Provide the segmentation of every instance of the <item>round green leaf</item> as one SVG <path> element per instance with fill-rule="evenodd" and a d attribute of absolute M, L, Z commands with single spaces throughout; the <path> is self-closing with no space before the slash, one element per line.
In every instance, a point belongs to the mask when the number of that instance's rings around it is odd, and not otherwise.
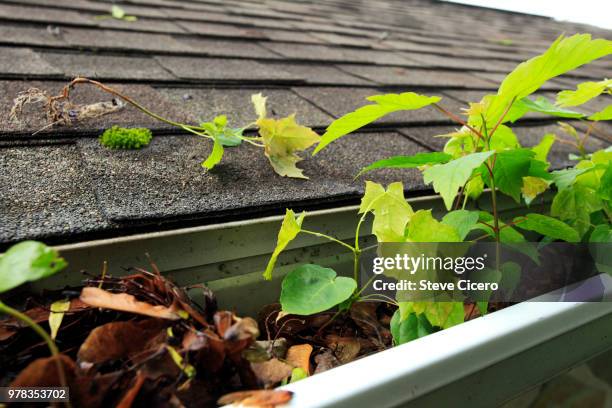
<path fill-rule="evenodd" d="M 35 281 L 50 276 L 66 267 L 67 264 L 64 259 L 59 256 L 56 250 L 36 241 L 24 241 L 13 246 L 7 250 L 5 254 L 0 257 L 0 293 L 10 290 L 28 281 Z"/>
<path fill-rule="evenodd" d="M 354 279 L 346 277 L 338 277 L 334 270 L 311 264 L 307 264 L 299 267 L 290 272 L 283 280 L 280 301 L 282 307 L 282 311 L 289 314 L 302 315 L 310 315 L 327 310 L 339 304 L 347 299 L 352 295 L 356 288 L 357 284 Z"/>

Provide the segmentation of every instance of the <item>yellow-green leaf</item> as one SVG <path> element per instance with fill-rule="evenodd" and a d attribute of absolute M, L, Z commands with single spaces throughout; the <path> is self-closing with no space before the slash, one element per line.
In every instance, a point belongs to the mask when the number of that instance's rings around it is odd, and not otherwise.
<path fill-rule="evenodd" d="M 287 210 L 277 237 L 277 243 L 263 275 L 266 280 L 270 280 L 272 277 L 272 273 L 278 256 L 286 247 L 298 234 L 300 232 L 302 223 L 305 216 L 305 212 L 302 212 L 297 218 L 292 210 L 287 209 Z"/>
<path fill-rule="evenodd" d="M 550 133 L 543 136 L 538 145 L 532 147 L 531 149 L 535 154 L 534 159 L 545 163 L 550 164 L 547 159 L 548 154 L 550 150 L 556 139 L 555 134 Z"/>
<path fill-rule="evenodd" d="M 590 34 L 577 34 L 567 38 L 561 35 L 544 53 L 519 64 L 502 82 L 496 95 L 485 96 L 482 101 L 486 107 L 484 117 L 489 128 L 495 125 L 510 106 L 513 101 L 519 100 L 531 94 L 540 88 L 547 81 L 597 59 L 612 54 L 612 41 L 601 39 L 592 40 Z M 481 115 L 471 115 L 468 122 L 479 127 L 482 122 Z"/>
<path fill-rule="evenodd" d="M 521 191 L 525 200 L 527 204 L 530 204 L 536 196 L 542 193 L 548 189 L 549 183 L 548 181 L 538 177 L 527 176 L 523 178 L 523 185 Z"/>
<path fill-rule="evenodd" d="M 297 178 L 307 178 L 296 165 L 302 158 L 295 153 L 301 151 L 319 142 L 320 138 L 318 134 L 308 127 L 297 124 L 295 120 L 295 115 L 291 115 L 285 118 L 277 120 L 268 118 L 263 118 L 258 120 L 259 131 L 264 143 L 264 151 L 274 169 L 279 175 Z"/>
<path fill-rule="evenodd" d="M 588 117 L 589 120 L 595 121 L 612 120 L 612 105 L 609 105 L 601 111 L 594 114 Z"/>
<path fill-rule="evenodd" d="M 556 104 L 561 107 L 565 107 L 578 106 L 583 104 L 598 96 L 605 91 L 612 89 L 612 78 L 597 82 L 584 82 L 579 84 L 574 92 L 569 90 L 559 92 L 557 95 Z"/>
<path fill-rule="evenodd" d="M 224 150 L 223 146 L 219 138 L 215 137 L 212 151 L 208 157 L 201 165 L 206 168 L 210 170 L 217 164 L 220 162 L 223 156 Z"/>
<path fill-rule="evenodd" d="M 347 114 L 336 120 L 328 127 L 319 144 L 314 150 L 313 155 L 317 153 L 333 141 L 381 118 L 390 113 L 403 110 L 416 110 L 435 103 L 442 99 L 436 96 L 431 97 L 410 92 L 399 94 L 374 95 L 367 98 L 368 101 L 375 102 L 375 104 L 363 106 L 354 111 Z"/>
<path fill-rule="evenodd" d="M 166 345 L 166 349 L 173 361 L 189 379 L 193 378 L 196 374 L 196 370 L 191 364 L 185 363 L 183 358 L 177 350 L 173 346 Z"/>
<path fill-rule="evenodd" d="M 413 310 L 418 314 L 424 314 L 432 325 L 445 329 L 464 322 L 464 308 L 462 302 L 413 302 Z"/>
<path fill-rule="evenodd" d="M 377 238 L 379 242 L 404 242 L 405 227 L 413 213 L 413 210 L 404 197 L 403 184 L 399 182 L 389 184 L 386 190 L 382 185 L 370 181 L 366 181 L 366 189 L 360 205 L 359 213 L 373 212 L 375 217 L 372 226 L 372 232 Z"/>
<path fill-rule="evenodd" d="M 70 308 L 70 300 L 60 300 L 51 304 L 50 309 L 50 313 L 49 317 L 48 322 L 50 329 L 52 339 L 56 338 L 58 332 L 64 317 L 65 312 L 67 312 Z"/>
<path fill-rule="evenodd" d="M 257 94 L 253 94 L 251 97 L 251 100 L 254 106 L 255 111 L 258 117 L 258 119 L 262 119 L 266 117 L 267 115 L 266 109 L 266 105 L 267 97 L 264 97 L 261 92 Z"/>
<path fill-rule="evenodd" d="M 430 210 L 418 210 L 411 218 L 408 227 L 407 241 L 412 242 L 428 242 L 432 243 L 449 242 L 458 242 L 462 241 L 458 231 L 454 226 L 442 223 L 433 218 Z"/>

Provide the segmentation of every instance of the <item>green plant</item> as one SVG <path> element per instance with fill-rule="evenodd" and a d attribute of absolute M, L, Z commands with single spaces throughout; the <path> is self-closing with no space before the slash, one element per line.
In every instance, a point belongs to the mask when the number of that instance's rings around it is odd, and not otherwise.
<path fill-rule="evenodd" d="M 592 40 L 589 34 L 579 34 L 566 38 L 561 36 L 542 54 L 520 64 L 503 80 L 496 94 L 487 95 L 479 102 L 469 104 L 466 121 L 439 105 L 442 97 L 421 95 L 413 92 L 370 96 L 366 100 L 373 102 L 341 117 L 329 126 L 314 151 L 313 156 L 336 140 L 392 112 L 420 109 L 430 105 L 462 126 L 459 130 L 442 137 L 449 138 L 442 152 L 422 153 L 411 156 L 398 156 L 378 161 L 361 170 L 360 175 L 378 168 L 417 168 L 422 172 L 425 183 L 432 185 L 435 192 L 439 193 L 448 212 L 441 220 L 436 220 L 428 210 L 414 212 L 404 198 L 402 184 L 393 182 L 385 191 L 383 186 L 368 181 L 360 209 L 361 217 L 357 225 L 355 243 L 351 245 L 332 237 L 302 228 L 304 213 L 297 218 L 288 210 L 282 225 L 276 249 L 263 276 L 270 280 L 277 256 L 298 233 L 311 234 L 334 241 L 353 252 L 355 261 L 354 278 L 356 283 L 360 257 L 359 230 L 367 214 L 374 214 L 372 232 L 379 242 L 457 242 L 465 240 L 471 230 L 481 230 L 485 234 L 472 240 L 491 239 L 497 243 L 495 272 L 503 279 L 513 279 L 517 272 L 511 263 L 500 264 L 499 249 L 501 243 L 513 244 L 527 242 L 520 230 L 536 232 L 547 242 L 558 240 L 573 242 L 588 241 L 590 236 L 599 241 L 610 238 L 612 175 L 612 150 L 608 149 L 588 155 L 584 149 L 584 142 L 598 121 L 612 119 L 611 106 L 591 116 L 565 108 L 580 105 L 603 93 L 611 93 L 611 80 L 582 83 L 574 90 L 560 92 L 554 103 L 544 98 L 528 98 L 548 80 L 612 53 L 612 41 L 601 39 Z M 509 125 L 529 112 L 538 112 L 557 117 L 589 121 L 589 129 L 583 137 L 576 136 L 572 144 L 579 151 L 579 161 L 573 169 L 550 171 L 547 156 L 554 141 L 567 142 L 551 134 L 545 135 L 539 144 L 530 148 L 523 147 Z M 397 343 L 414 339 L 439 328 L 445 328 L 463 321 L 463 304 L 459 302 L 397 302 L 399 307 L 391 322 L 391 330 Z M 305 301 L 316 302 L 315 296 L 319 283 L 310 288 L 299 267 L 284 278 L 281 302 L 284 310 L 291 297 L 291 310 L 313 313 L 320 308 Z M 505 195 L 529 207 L 538 196 L 553 187 L 557 189 L 550 207 L 508 220 L 502 220 L 498 210 L 499 195 Z M 326 298 L 325 308 L 333 303 L 345 310 L 352 302 L 362 300 L 363 287 L 348 295 L 346 290 L 336 290 L 338 278 L 332 279 L 329 271 L 330 279 L 327 284 L 335 289 Z M 492 212 L 466 210 L 467 201 L 478 199 L 485 191 L 487 186 Z M 285 288 L 300 284 L 302 288 L 299 300 L 287 294 Z M 478 308 L 485 314 L 487 307 L 486 302 L 478 302 Z M 523 249 L 532 258 L 538 255 Z M 295 307 L 294 302 L 301 302 L 303 308 Z"/>
<path fill-rule="evenodd" d="M 0 258 L 0 294 L 15 288 L 28 281 L 36 281 L 52 275 L 64 269 L 67 265 L 66 261 L 60 257 L 56 250 L 36 241 L 24 241 L 10 247 Z M 45 342 L 55 360 L 60 378 L 60 383 L 65 387 L 67 383 L 64 368 L 59 357 L 59 351 L 52 337 L 39 325 L 26 315 L 0 301 L 0 313 L 5 313 L 23 322 L 32 328 Z"/>
<path fill-rule="evenodd" d="M 121 7 L 117 5 L 112 5 L 111 9 L 110 14 L 100 15 L 95 17 L 96 20 L 100 20 L 111 19 L 121 20 L 131 22 L 137 21 L 138 18 L 136 16 L 128 15 L 126 14 L 125 10 Z"/>
<path fill-rule="evenodd" d="M 202 166 L 210 170 L 221 161 L 224 153 L 224 147 L 238 146 L 243 142 L 262 149 L 275 172 L 281 176 L 308 179 L 296 165 L 301 159 L 299 153 L 319 142 L 320 136 L 311 129 L 298 124 L 295 119 L 295 114 L 279 119 L 268 118 L 266 108 L 266 98 L 261 93 L 252 95 L 251 99 L 258 117 L 255 121 L 239 128 L 231 128 L 227 126 L 228 118 L 224 115 L 216 116 L 212 122 L 203 122 L 196 126 L 174 121 L 151 111 L 127 95 L 98 81 L 78 77 L 71 81 L 58 95 L 50 96 L 46 91 L 35 88 L 31 88 L 19 94 L 14 103 L 9 116 L 12 121 L 19 123 L 19 117 L 25 104 L 46 102 L 46 113 L 49 124 L 42 129 L 55 125 L 70 125 L 77 121 L 115 112 L 124 105 L 115 100 L 111 103 L 97 102 L 94 110 L 91 105 L 78 105 L 70 102 L 70 93 L 78 85 L 91 85 L 124 101 L 150 117 L 193 134 L 213 141 L 213 148 L 208 157 L 202 162 Z M 145 145 L 141 137 L 127 136 L 117 128 L 109 133 L 109 142 L 100 142 L 112 148 L 122 148 Z M 242 133 L 248 129 L 257 129 L 260 136 L 247 136 Z M 136 138 L 137 142 L 129 141 Z M 78 112 L 88 112 L 83 114 Z"/>
<path fill-rule="evenodd" d="M 148 145 L 152 138 L 152 134 L 150 130 L 146 128 L 124 128 L 116 126 L 112 126 L 111 128 L 105 130 L 99 139 L 100 144 L 110 149 L 139 149 Z"/>

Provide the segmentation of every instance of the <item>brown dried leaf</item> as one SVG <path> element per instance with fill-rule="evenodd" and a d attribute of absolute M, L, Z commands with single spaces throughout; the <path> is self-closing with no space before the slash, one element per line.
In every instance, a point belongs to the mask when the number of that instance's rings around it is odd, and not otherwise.
<path fill-rule="evenodd" d="M 222 336 L 225 339 L 229 341 L 255 340 L 259 335 L 259 329 L 256 321 L 249 317 L 238 319 L 237 317 L 238 321 L 226 330 Z"/>
<path fill-rule="evenodd" d="M 121 321 L 108 323 L 94 329 L 85 340 L 82 344 L 77 354 L 79 361 L 94 364 L 101 363 L 106 361 L 127 358 L 134 354 L 141 354 L 147 351 L 146 346 L 148 342 L 162 332 L 163 334 L 164 322 L 153 319 L 149 319 L 139 322 L 129 321 L 123 322 Z"/>
<path fill-rule="evenodd" d="M 253 390 L 251 391 L 244 391 L 234 392 L 223 396 L 216 402 L 220 405 L 237 404 L 244 406 L 255 407 L 271 406 L 272 407 L 288 403 L 294 394 L 290 391 L 282 390 Z"/>
<path fill-rule="evenodd" d="M 260 363 L 251 363 L 251 367 L 257 378 L 259 383 L 266 387 L 271 386 L 289 378 L 291 375 L 293 368 L 292 366 L 275 358 L 268 361 Z"/>
<path fill-rule="evenodd" d="M 330 349 L 334 351 L 335 356 L 336 356 L 342 365 L 354 360 L 358 356 L 361 349 L 361 345 L 358 339 L 351 337 L 341 337 L 333 334 L 326 336 L 325 341 L 327 345 Z"/>
<path fill-rule="evenodd" d="M 287 352 L 286 361 L 294 367 L 298 367 L 302 369 L 306 373 L 310 376 L 310 356 L 313 350 L 312 345 L 308 344 L 303 344 L 299 345 L 295 345 L 289 348 Z"/>
<path fill-rule="evenodd" d="M 350 315 L 353 321 L 358 325 L 365 335 L 375 338 L 381 343 L 380 347 L 391 344 L 392 338 L 390 330 L 382 325 L 378 319 L 377 314 L 378 303 L 372 302 L 355 302 L 350 309 Z"/>
<path fill-rule="evenodd" d="M 91 306 L 96 307 L 127 312 L 154 317 L 163 319 L 174 320 L 178 320 L 181 318 L 176 310 L 160 305 L 155 305 L 137 300 L 134 296 L 123 293 L 112 293 L 96 287 L 86 287 L 82 289 L 80 300 Z"/>
<path fill-rule="evenodd" d="M 319 354 L 315 357 L 315 361 L 316 367 L 314 373 L 315 374 L 323 372 L 338 366 L 340 365 L 340 363 L 331 350 L 325 350 L 324 352 Z"/>
<path fill-rule="evenodd" d="M 55 357 L 48 357 L 36 359 L 25 368 L 19 374 L 11 384 L 11 387 L 57 387 L 61 386 L 58 373 Z M 65 373 L 67 382 L 70 383 L 75 377 L 76 366 L 72 359 L 64 354 L 60 354 L 59 357 Z"/>

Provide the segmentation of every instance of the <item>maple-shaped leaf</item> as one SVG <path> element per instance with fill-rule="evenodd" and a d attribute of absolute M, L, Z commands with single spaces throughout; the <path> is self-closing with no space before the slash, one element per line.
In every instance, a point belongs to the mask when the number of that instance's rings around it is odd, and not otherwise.
<path fill-rule="evenodd" d="M 307 179 L 309 177 L 304 176 L 302 170 L 297 168 L 296 164 L 303 159 L 296 153 L 306 149 L 319 142 L 320 136 L 310 128 L 296 123 L 294 114 L 285 118 L 279 119 L 265 118 L 261 118 L 256 122 L 259 127 L 259 133 L 263 140 L 265 153 L 276 173 L 282 176 Z"/>
<path fill-rule="evenodd" d="M 377 237 L 379 242 L 403 242 L 406 225 L 413 213 L 412 208 L 405 199 L 403 185 L 401 182 L 397 182 L 389 184 L 386 190 L 382 185 L 370 181 L 366 181 L 366 189 L 360 205 L 359 213 L 364 214 L 364 213 L 373 212 L 375 217 L 372 226 L 372 233 Z"/>

